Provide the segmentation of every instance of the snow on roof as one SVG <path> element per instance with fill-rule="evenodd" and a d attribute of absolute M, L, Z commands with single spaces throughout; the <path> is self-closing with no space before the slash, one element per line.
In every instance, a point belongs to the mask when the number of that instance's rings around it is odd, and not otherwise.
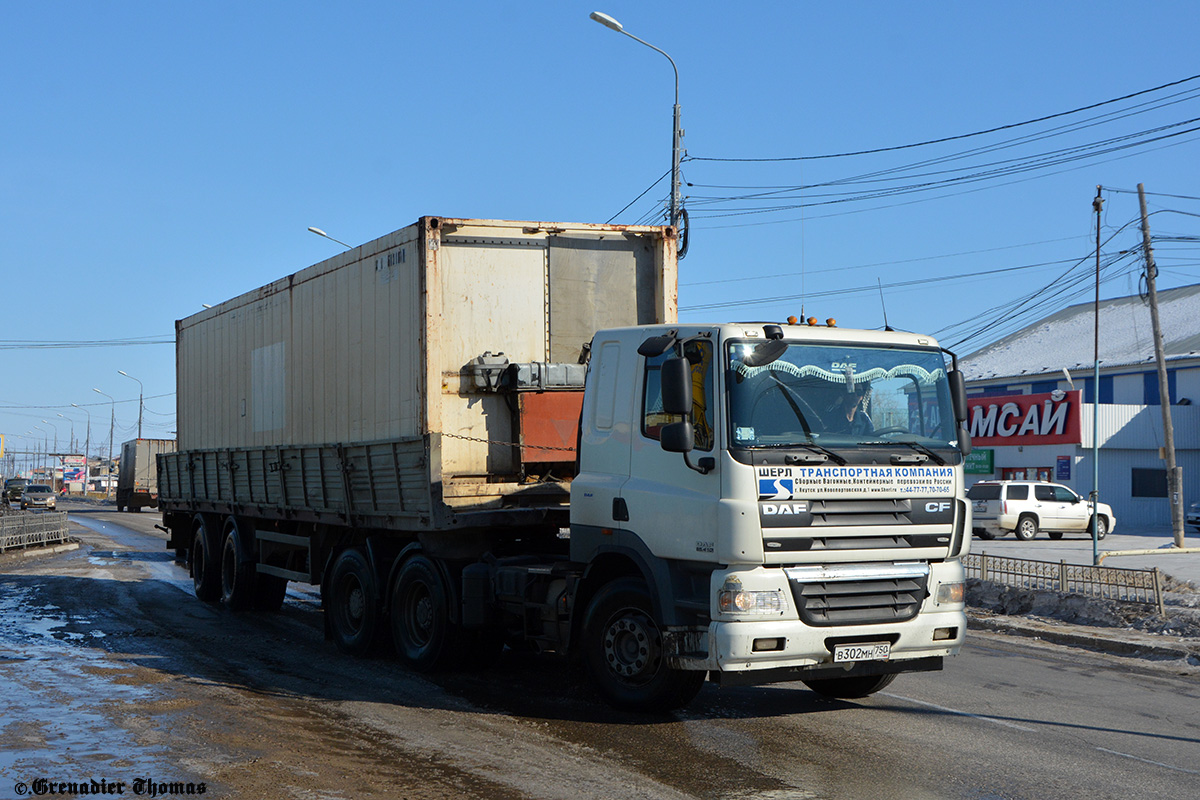
<path fill-rule="evenodd" d="M 1091 367 L 1094 363 L 1094 304 L 1090 302 L 1069 307 L 960 359 L 960 366 L 968 380 L 985 380 L 998 377 L 1033 376 Z M 1153 363 L 1154 355 L 1150 309 L 1137 295 L 1101 301 L 1099 355 L 1102 367 Z M 1158 292 L 1159 314 L 1166 358 L 1200 357 L 1200 288 L 1198 284 Z"/>

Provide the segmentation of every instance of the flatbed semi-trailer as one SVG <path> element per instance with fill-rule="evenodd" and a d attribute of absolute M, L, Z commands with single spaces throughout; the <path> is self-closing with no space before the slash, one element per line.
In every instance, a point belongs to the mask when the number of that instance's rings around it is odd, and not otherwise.
<path fill-rule="evenodd" d="M 882 688 L 899 672 L 936 669 L 960 647 L 964 631 L 961 558 L 969 545 L 970 518 L 962 487 L 965 403 L 960 375 L 931 338 L 910 334 L 782 324 L 682 325 L 676 322 L 676 247 L 673 228 L 428 218 L 177 323 L 179 451 L 159 458 L 159 495 L 171 546 L 188 561 L 198 597 L 238 609 L 279 607 L 289 579 L 321 585 L 329 638 L 347 652 L 364 652 L 389 635 L 401 660 L 422 671 L 487 663 L 507 642 L 580 657 L 608 700 L 625 707 L 663 709 L 685 704 L 708 677 L 721 684 L 798 680 L 833 696 L 861 696 Z"/>

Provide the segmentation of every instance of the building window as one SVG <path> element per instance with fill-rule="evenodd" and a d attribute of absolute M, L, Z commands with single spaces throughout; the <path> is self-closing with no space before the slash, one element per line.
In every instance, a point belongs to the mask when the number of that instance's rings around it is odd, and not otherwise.
<path fill-rule="evenodd" d="M 1164 498 L 1168 497 L 1167 482 L 1167 473 L 1166 469 L 1141 468 L 1132 468 L 1132 497 L 1155 498 Z"/>
<path fill-rule="evenodd" d="M 1157 370 L 1143 373 L 1143 392 L 1145 405 L 1160 405 L 1160 396 Z M 1171 404 L 1176 403 L 1177 396 L 1176 385 L 1176 370 L 1167 370 L 1168 384 L 1168 389 Z"/>

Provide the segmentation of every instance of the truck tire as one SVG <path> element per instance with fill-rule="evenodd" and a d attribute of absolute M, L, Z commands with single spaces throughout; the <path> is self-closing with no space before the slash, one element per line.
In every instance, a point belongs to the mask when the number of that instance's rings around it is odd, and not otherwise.
<path fill-rule="evenodd" d="M 256 573 L 253 552 L 253 529 L 250 523 L 231 516 L 226 522 L 221 553 L 221 598 L 223 603 L 233 611 L 245 610 L 251 606 L 255 598 Z"/>
<path fill-rule="evenodd" d="M 650 593 L 644 579 L 627 577 L 615 580 L 602 587 L 589 603 L 583 623 L 583 658 L 586 669 L 602 695 L 614 706 L 631 710 L 661 712 L 677 709 L 689 703 L 702 688 L 707 672 L 675 670 L 667 665 L 660 628 L 654 617 Z"/>
<path fill-rule="evenodd" d="M 896 677 L 895 673 L 878 676 L 866 676 L 803 681 L 811 690 L 825 697 L 835 699 L 854 699 L 866 697 L 881 690 L 891 684 Z"/>
<path fill-rule="evenodd" d="M 1103 540 L 1107 535 L 1109 527 L 1107 517 L 1099 514 L 1096 518 L 1095 532 L 1096 540 Z M 1089 521 L 1088 533 L 1091 533 L 1091 525 Z"/>
<path fill-rule="evenodd" d="M 390 613 L 393 644 L 398 657 L 407 665 L 420 672 L 431 672 L 449 665 L 453 660 L 461 643 L 461 630 L 450 620 L 449 593 L 436 566 L 427 556 L 417 555 L 406 561 L 397 574 L 391 598 Z"/>
<path fill-rule="evenodd" d="M 1021 516 L 1014 532 L 1017 539 L 1023 541 L 1030 541 L 1034 539 L 1037 533 L 1039 528 L 1037 520 L 1033 515 L 1026 514 Z"/>
<path fill-rule="evenodd" d="M 215 602 L 220 598 L 221 590 L 220 560 L 217 556 L 216 535 L 208 517 L 197 514 L 193 522 L 193 532 L 190 556 L 190 565 L 196 597 L 205 602 Z"/>
<path fill-rule="evenodd" d="M 357 548 L 347 548 L 337 556 L 331 571 L 327 613 L 329 617 L 332 638 L 341 651 L 354 655 L 366 655 L 372 648 L 379 632 L 379 598 L 375 577 L 365 554 Z"/>

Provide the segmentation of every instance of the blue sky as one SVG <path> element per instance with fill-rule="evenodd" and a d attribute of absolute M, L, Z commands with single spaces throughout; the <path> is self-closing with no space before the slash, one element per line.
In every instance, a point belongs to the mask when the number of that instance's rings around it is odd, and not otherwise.
<path fill-rule="evenodd" d="M 1107 187 L 1102 230 L 1106 298 L 1138 292 L 1136 248 L 1137 183 L 1147 185 L 1155 234 L 1184 240 L 1156 242 L 1162 288 L 1200 282 L 1195 236 L 1199 235 L 1200 135 L 1200 86 L 1195 2 L 815 3 L 456 2 L 0 2 L 0 262 L 3 272 L 0 336 L 0 428 L 10 449 L 83 437 L 89 411 L 93 446 L 107 441 L 111 405 L 93 386 L 116 398 L 116 445 L 136 434 L 138 386 L 122 369 L 145 385 L 144 436 L 168 436 L 174 429 L 174 350 L 169 341 L 176 320 L 335 254 L 337 245 L 306 232 L 310 224 L 354 245 L 414 222 L 421 215 L 627 223 L 660 219 L 668 184 L 660 182 L 622 213 L 670 167 L 672 71 L 663 56 L 588 19 L 591 10 L 607 11 L 631 32 L 670 53 L 679 67 L 691 244 L 680 270 L 682 317 L 687 320 L 778 319 L 801 312 L 850 327 L 881 328 L 880 283 L 891 326 L 933 333 L 965 353 L 1008 331 L 989 320 L 1026 321 L 1090 297 L 1096 185 Z M 901 147 L 1023 123 L 1175 83 L 1179 84 L 1079 113 L 934 145 Z M 64 348 L 63 342 L 115 340 L 134 343 Z"/>

